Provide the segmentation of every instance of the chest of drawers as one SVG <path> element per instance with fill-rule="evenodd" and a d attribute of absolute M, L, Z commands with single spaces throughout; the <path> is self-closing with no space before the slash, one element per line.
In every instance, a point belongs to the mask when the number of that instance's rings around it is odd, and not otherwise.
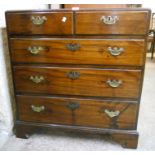
<path fill-rule="evenodd" d="M 132 148 L 136 148 L 138 141 L 137 123 L 143 79 L 145 62 L 146 46 L 146 37 L 148 32 L 150 16 L 150 10 L 146 9 L 104 9 L 99 10 L 56 10 L 22 11 L 6 11 L 6 19 L 13 78 L 16 103 L 16 120 L 15 122 L 16 136 L 22 138 L 27 138 L 29 134 L 40 128 L 58 128 L 64 130 L 73 130 L 94 133 L 107 134 L 113 139 L 121 144 L 125 147 Z"/>

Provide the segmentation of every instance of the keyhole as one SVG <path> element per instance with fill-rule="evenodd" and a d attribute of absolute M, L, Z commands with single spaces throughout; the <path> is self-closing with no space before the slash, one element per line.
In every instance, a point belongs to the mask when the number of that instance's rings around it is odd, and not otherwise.
<path fill-rule="evenodd" d="M 108 20 L 111 21 L 111 17 L 109 15 Z"/>

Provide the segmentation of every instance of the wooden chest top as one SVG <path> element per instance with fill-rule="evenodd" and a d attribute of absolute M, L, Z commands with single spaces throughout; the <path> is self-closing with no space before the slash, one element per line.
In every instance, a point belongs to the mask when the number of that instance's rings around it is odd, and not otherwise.
<path fill-rule="evenodd" d="M 75 34 L 77 35 L 81 34 L 90 35 L 108 35 L 136 35 L 144 35 L 148 33 L 148 28 L 149 24 L 148 20 L 150 15 L 150 11 L 146 9 L 125 9 L 127 10 L 121 9 L 103 9 L 101 10 L 76 10 L 78 11 L 67 10 L 33 11 L 20 11 L 8 12 L 6 13 L 7 21 L 8 32 L 11 34 L 18 34 L 29 35 L 33 34 L 48 35 L 71 35 Z"/>

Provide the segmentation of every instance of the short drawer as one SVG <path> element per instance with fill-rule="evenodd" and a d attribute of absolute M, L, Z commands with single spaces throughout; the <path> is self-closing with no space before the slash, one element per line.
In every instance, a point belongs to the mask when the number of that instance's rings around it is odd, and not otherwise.
<path fill-rule="evenodd" d="M 6 17 L 8 33 L 11 34 L 23 34 L 27 35 L 34 34 L 46 34 L 63 35 L 72 34 L 73 30 L 73 16 L 72 12 L 67 12 L 63 11 L 65 12 L 13 12 L 15 13 L 11 12 L 6 13 Z"/>
<path fill-rule="evenodd" d="M 18 112 L 19 114 L 18 119 L 24 121 L 36 122 L 49 123 L 66 124 L 71 125 L 72 123 L 72 111 L 66 106 L 71 103 L 69 102 L 65 102 L 56 98 L 43 97 L 21 96 L 20 95 L 16 97 Z"/>
<path fill-rule="evenodd" d="M 147 31 L 148 27 L 150 12 L 149 10 L 140 11 L 132 10 L 129 11 L 125 10 L 111 10 L 99 11 L 95 10 L 97 11 L 77 11 L 76 16 L 76 34 L 116 34 L 114 35 L 121 34 L 131 34 L 135 35 L 135 34 L 139 35 L 143 35 L 148 33 Z"/>
<path fill-rule="evenodd" d="M 18 38 L 20 39 L 10 39 L 10 43 L 11 51 L 12 61 L 16 63 L 45 63 L 68 64 L 80 64 L 103 65 L 122 65 L 139 66 L 143 65 L 144 61 L 144 56 L 145 44 L 143 39 L 64 39 L 53 39 L 47 38 L 49 39 L 29 39 L 23 38 L 25 39 Z"/>
<path fill-rule="evenodd" d="M 138 106 L 137 102 L 129 101 L 124 102 L 116 101 L 112 101 L 96 100 L 80 98 L 81 99 L 75 98 L 59 98 L 55 97 L 35 96 L 30 96 L 18 95 L 17 98 L 17 102 L 19 114 L 18 119 L 24 121 L 36 122 L 47 123 L 63 124 L 74 125 L 94 127 L 101 128 L 127 129 L 135 129 L 136 127 L 137 118 L 138 110 Z"/>
<path fill-rule="evenodd" d="M 139 89 L 141 81 L 141 70 L 131 70 L 109 69 L 101 69 L 83 68 L 61 67 L 46 67 L 24 66 L 15 66 L 14 69 L 14 73 L 15 87 L 17 92 L 30 93 L 41 93 L 52 94 L 73 95 L 88 96 L 111 97 L 116 97 L 137 98 L 139 95 L 140 89 Z"/>

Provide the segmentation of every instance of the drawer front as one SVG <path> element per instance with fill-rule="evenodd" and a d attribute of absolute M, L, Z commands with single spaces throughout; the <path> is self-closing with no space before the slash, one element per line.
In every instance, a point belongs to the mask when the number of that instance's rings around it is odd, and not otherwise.
<path fill-rule="evenodd" d="M 61 67 L 42 67 L 20 66 L 15 66 L 14 69 L 14 73 L 15 87 L 17 92 L 30 93 L 44 93 L 53 94 L 76 95 L 89 96 L 112 97 L 118 97 L 137 98 L 139 95 L 139 89 L 141 78 L 141 70 L 121 70 L 109 69 L 111 70 L 106 69 L 78 68 L 65 67 L 59 68 Z"/>
<path fill-rule="evenodd" d="M 72 34 L 73 30 L 73 16 L 72 12 L 49 12 L 51 13 L 43 12 L 27 12 L 25 13 L 7 13 L 6 16 L 8 32 L 11 34 L 52 34 L 59 35 L 64 34 L 64 35 L 68 34 Z"/>
<path fill-rule="evenodd" d="M 22 96 L 18 96 L 16 97 L 17 101 L 18 112 L 19 116 L 18 119 L 24 121 L 48 123 L 69 124 L 71 125 L 72 123 L 72 112 L 68 107 L 67 109 L 67 104 L 69 104 L 69 101 L 68 103 L 63 102 L 63 100 L 51 99 L 47 97 L 36 97 Z"/>
<path fill-rule="evenodd" d="M 149 21 L 149 11 L 114 11 L 108 10 L 110 11 L 92 11 L 94 12 L 88 11 L 80 11 L 76 13 L 76 34 L 121 34 L 135 34 L 140 35 L 147 34 L 148 25 Z"/>
<path fill-rule="evenodd" d="M 117 102 L 98 100 L 85 99 L 65 98 L 46 97 L 32 96 L 19 96 L 21 95 L 17 96 L 17 100 L 19 115 L 19 120 L 25 121 L 38 122 L 47 123 L 66 124 L 95 127 L 101 128 L 130 129 L 135 129 L 136 127 L 136 119 L 138 107 L 138 104 L 130 102 Z"/>
<path fill-rule="evenodd" d="M 10 43 L 11 49 L 12 61 L 16 63 L 42 63 L 46 63 L 69 64 L 83 64 L 106 65 L 128 65 L 135 66 L 135 65 L 139 66 L 143 65 L 144 59 L 144 46 L 145 44 L 143 39 L 136 40 L 132 39 L 123 39 L 125 40 L 117 39 L 114 40 L 110 39 L 71 39 L 44 39 L 11 39 Z"/>
<path fill-rule="evenodd" d="M 96 101 L 92 100 L 90 101 L 81 101 L 80 108 L 79 108 L 75 111 L 76 113 L 76 125 L 86 126 L 106 128 L 123 129 L 135 129 L 136 127 L 136 118 L 138 110 L 138 106 L 137 104 L 133 104 L 129 102 L 125 103 L 117 101 L 113 102 L 101 101 Z"/>

